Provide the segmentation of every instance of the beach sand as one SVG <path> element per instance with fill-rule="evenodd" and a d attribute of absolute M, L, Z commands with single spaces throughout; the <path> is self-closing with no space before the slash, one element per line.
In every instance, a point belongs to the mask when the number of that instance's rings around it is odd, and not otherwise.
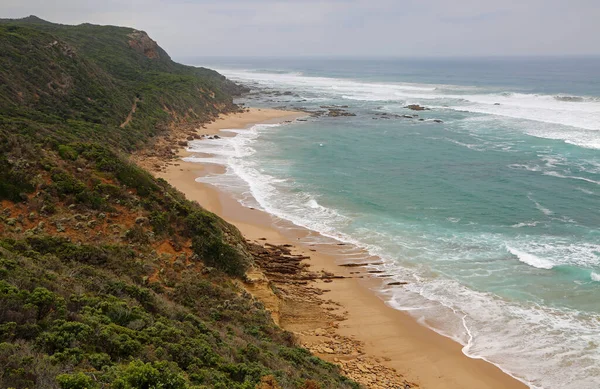
<path fill-rule="evenodd" d="M 311 286 L 321 290 L 309 296 L 305 302 L 297 298 L 283 302 L 266 288 L 247 287 L 273 312 L 273 317 L 284 328 L 296 334 L 301 344 L 328 361 L 339 364 L 344 372 L 369 388 L 395 387 L 400 382 L 409 387 L 444 389 L 527 388 L 526 385 L 504 373 L 497 367 L 483 360 L 469 358 L 463 354 L 461 345 L 420 324 L 407 314 L 390 307 L 371 289 L 381 287 L 382 280 L 368 275 L 365 268 L 340 266 L 349 247 L 343 245 L 315 246 L 300 243 L 307 235 L 316 233 L 285 223 L 262 211 L 244 207 L 229 195 L 209 185 L 196 182 L 195 178 L 208 174 L 223 173 L 222 166 L 175 161 L 153 174 L 166 180 L 189 198 L 238 227 L 248 241 L 262 244 L 293 245 L 293 253 L 311 256 L 306 261 L 311 271 L 324 271 L 342 278 L 325 278 L 312 281 Z M 251 109 L 247 112 L 226 115 L 198 130 L 200 134 L 216 134 L 222 129 L 244 128 L 257 123 L 273 123 L 296 119 L 307 114 L 269 109 Z M 314 304 L 315 294 L 321 299 L 319 304 Z M 180 150 L 180 156 L 189 155 L 185 150 Z"/>

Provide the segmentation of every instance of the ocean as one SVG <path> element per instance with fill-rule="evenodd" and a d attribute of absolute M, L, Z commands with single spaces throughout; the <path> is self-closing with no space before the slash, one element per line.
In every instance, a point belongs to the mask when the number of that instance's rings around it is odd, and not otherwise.
<path fill-rule="evenodd" d="M 234 194 L 243 204 L 263 209 L 285 220 L 362 249 L 384 261 L 376 267 L 405 284 L 379 291 L 390 306 L 407 312 L 432 329 L 463 344 L 466 355 L 487 360 L 534 388 L 600 388 L 600 58 L 374 59 L 195 59 L 185 62 L 213 68 L 230 78 L 253 88 L 253 93 L 239 101 L 249 106 L 299 108 L 315 111 L 335 106 L 357 116 L 315 117 L 303 122 L 255 126 L 232 137 L 194 143 L 193 149 L 202 153 L 201 161 L 226 164 L 227 174 L 202 179 Z M 416 112 L 404 107 L 414 103 L 429 109 Z"/>

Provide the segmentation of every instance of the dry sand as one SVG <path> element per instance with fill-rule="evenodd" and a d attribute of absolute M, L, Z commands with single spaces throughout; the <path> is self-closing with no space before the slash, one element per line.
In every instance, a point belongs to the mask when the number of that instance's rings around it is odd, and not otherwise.
<path fill-rule="evenodd" d="M 154 174 L 165 179 L 188 197 L 237 226 L 248 240 L 260 243 L 268 242 L 276 245 L 293 244 L 297 253 L 311 256 L 307 261 L 311 270 L 324 270 L 347 278 L 314 281 L 314 285 L 324 290 L 323 298 L 331 301 L 337 308 L 332 310 L 343 316 L 343 320 L 332 323 L 325 316 L 309 313 L 310 309 L 289 314 L 283 310 L 274 315 L 283 327 L 299 335 L 301 343 L 323 358 L 342 365 L 343 370 L 370 388 L 386 388 L 376 377 L 380 371 L 373 365 L 380 364 L 392 371 L 396 370 L 413 387 L 443 389 L 528 388 L 524 384 L 504 373 L 500 369 L 486 361 L 468 358 L 461 352 L 462 346 L 450 339 L 442 336 L 423 326 L 407 314 L 389 307 L 371 289 L 381 286 L 381 281 L 366 275 L 366 271 L 359 267 L 351 268 L 339 266 L 343 261 L 345 247 L 310 246 L 299 243 L 305 237 L 313 232 L 287 224 L 261 211 L 243 207 L 227 193 L 220 192 L 212 186 L 195 182 L 196 178 L 209 173 L 222 173 L 224 167 L 179 161 L 168 165 L 164 170 Z M 203 134 L 216 134 L 221 129 L 245 128 L 251 124 L 281 122 L 307 115 L 302 113 L 267 109 L 249 109 L 251 111 L 224 116 L 198 131 Z M 317 344 L 327 339 L 339 343 L 355 341 L 360 344 L 359 353 L 365 353 L 357 358 L 356 353 L 339 354 Z M 326 338 L 314 334 L 326 326 L 329 332 Z M 277 310 L 272 301 L 265 301 L 266 306 Z M 186 152 L 182 149 L 181 156 L 186 156 Z M 270 296 L 259 296 L 269 300 Z"/>

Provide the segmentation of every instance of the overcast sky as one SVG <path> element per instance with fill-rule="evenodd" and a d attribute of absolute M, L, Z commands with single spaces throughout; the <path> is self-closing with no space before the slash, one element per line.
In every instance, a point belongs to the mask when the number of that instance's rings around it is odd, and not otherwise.
<path fill-rule="evenodd" d="M 0 0 L 0 18 L 16 18 L 33 14 L 50 21 L 69 24 L 90 23 L 129 26 L 144 30 L 175 58 L 198 56 L 299 56 L 306 55 L 353 56 L 472 56 L 507 55 L 600 55 L 600 0 L 147 0 Z"/>

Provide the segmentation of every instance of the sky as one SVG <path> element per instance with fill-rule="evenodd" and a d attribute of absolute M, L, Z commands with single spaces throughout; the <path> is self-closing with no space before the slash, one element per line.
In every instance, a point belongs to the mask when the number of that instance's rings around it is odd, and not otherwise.
<path fill-rule="evenodd" d="M 0 5 L 0 18 L 19 18 L 32 14 L 53 22 L 68 24 L 88 23 L 127 26 L 145 31 L 174 58 L 205 56 L 351 56 L 355 57 L 382 56 L 416 57 L 546 55 L 600 55 L 600 0 L 146 0 L 1 0 Z"/>

